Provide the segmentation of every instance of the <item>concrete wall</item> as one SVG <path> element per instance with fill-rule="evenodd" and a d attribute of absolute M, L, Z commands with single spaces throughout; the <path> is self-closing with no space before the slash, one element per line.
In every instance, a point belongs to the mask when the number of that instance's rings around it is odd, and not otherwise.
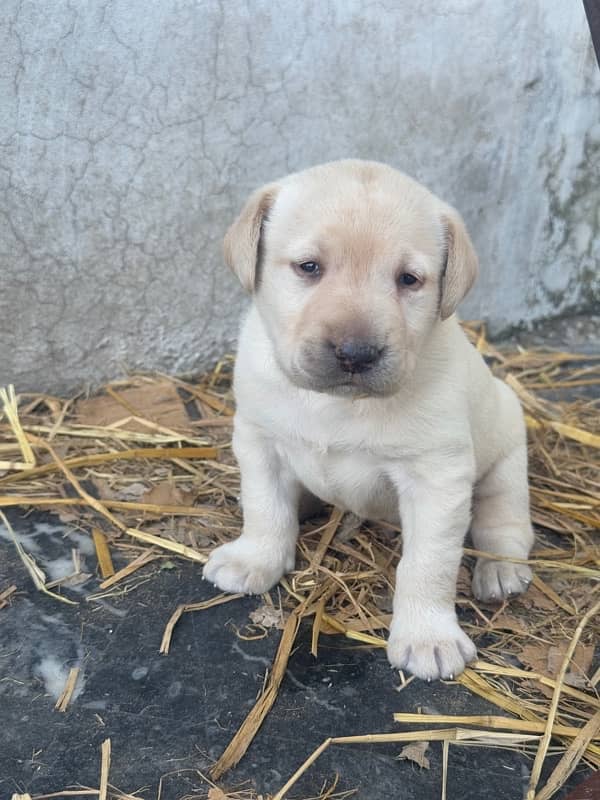
<path fill-rule="evenodd" d="M 228 0 L 70 0 L 4 0 L 0 25 L 0 384 L 13 381 L 19 389 L 62 389 L 120 374 L 125 368 L 197 369 L 233 345 L 243 298 L 232 277 L 221 264 L 220 243 L 224 231 L 252 187 L 292 170 L 336 157 L 355 156 L 387 161 L 418 178 L 462 210 L 481 255 L 483 274 L 462 315 L 487 319 L 496 330 L 591 304 L 598 298 L 600 241 L 600 81 L 581 2 L 449 0 L 378 2 L 362 0 Z"/>

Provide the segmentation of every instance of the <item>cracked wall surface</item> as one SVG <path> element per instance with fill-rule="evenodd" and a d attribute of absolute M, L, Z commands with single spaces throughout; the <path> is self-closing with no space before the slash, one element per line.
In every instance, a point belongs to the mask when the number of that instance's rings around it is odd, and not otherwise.
<path fill-rule="evenodd" d="M 13 381 L 19 390 L 63 390 L 117 375 L 136 367 L 183 371 L 201 369 L 234 344 L 243 295 L 221 261 L 221 236 L 251 189 L 284 173 L 333 158 L 353 156 L 384 160 L 415 176 L 463 212 L 480 254 L 483 277 L 463 308 L 463 316 L 487 319 L 494 330 L 593 305 L 599 296 L 600 216 L 600 80 L 581 3 L 472 0 L 402 1 L 335 0 L 315 1 L 113 0 L 96 2 L 4 0 L 0 29 L 0 385 Z"/>

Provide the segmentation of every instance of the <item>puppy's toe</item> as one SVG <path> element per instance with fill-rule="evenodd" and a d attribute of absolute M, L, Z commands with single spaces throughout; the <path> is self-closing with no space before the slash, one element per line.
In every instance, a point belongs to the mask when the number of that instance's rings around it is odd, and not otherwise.
<path fill-rule="evenodd" d="M 244 593 L 251 594 L 266 591 L 269 587 L 262 588 L 263 581 L 258 580 L 255 574 L 251 575 L 243 562 L 229 560 L 226 562 L 214 563 L 208 562 L 204 570 L 204 578 L 212 583 L 222 591 L 234 593 Z"/>
<path fill-rule="evenodd" d="M 462 672 L 467 664 L 475 659 L 477 654 L 474 644 L 462 630 L 456 621 L 449 625 L 437 630 L 435 625 L 420 630 L 417 626 L 413 632 L 392 627 L 388 647 L 388 659 L 394 668 L 406 670 L 418 677 L 428 681 L 438 679 L 453 679 Z"/>
<path fill-rule="evenodd" d="M 509 562 L 478 559 L 473 575 L 472 586 L 473 593 L 476 598 L 486 602 L 501 602 L 511 596 L 520 594 L 526 590 L 533 577 L 531 569 L 527 565 L 521 564 L 514 564 Z"/>
<path fill-rule="evenodd" d="M 276 585 L 285 572 L 293 567 L 293 559 L 291 567 L 288 561 L 265 556 L 256 547 L 240 538 L 233 542 L 228 543 L 219 547 L 212 552 L 203 570 L 203 577 L 225 592 L 253 594 L 262 594 Z"/>

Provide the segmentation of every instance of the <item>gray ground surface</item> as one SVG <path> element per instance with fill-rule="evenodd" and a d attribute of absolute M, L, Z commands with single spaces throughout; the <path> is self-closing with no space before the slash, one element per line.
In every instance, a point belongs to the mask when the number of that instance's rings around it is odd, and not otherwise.
<path fill-rule="evenodd" d="M 79 589 L 65 592 L 79 604 L 68 607 L 35 591 L 11 543 L 0 537 L 0 589 L 14 582 L 20 588 L 10 607 L 0 610 L 0 798 L 8 798 L 16 791 L 38 794 L 60 792 L 72 785 L 99 786 L 101 741 L 112 738 L 111 783 L 126 792 L 138 791 L 144 800 L 188 800 L 205 797 L 208 790 L 198 771 L 206 772 L 228 743 L 256 699 L 279 642 L 278 630 L 258 641 L 244 641 L 235 634 L 248 623 L 248 614 L 262 602 L 252 597 L 184 616 L 175 631 L 169 656 L 157 653 L 166 621 L 179 603 L 199 601 L 214 595 L 214 588 L 200 580 L 200 567 L 175 559 L 169 569 L 150 565 L 138 573 L 131 592 L 97 600 L 85 600 L 98 588 L 95 576 Z M 351 645 L 340 637 L 322 637 L 318 660 L 310 656 L 310 627 L 303 627 L 274 708 L 239 766 L 227 775 L 222 785 L 233 788 L 246 781 L 260 792 L 275 792 L 314 748 L 329 736 L 401 730 L 391 719 L 394 711 L 470 714 L 498 712 L 457 685 L 415 681 L 399 692 L 398 677 L 388 666 L 384 653 Z M 440 797 L 442 770 L 441 746 L 434 742 L 429 750 L 430 770 L 421 770 L 410 762 L 397 760 L 400 745 L 336 747 L 326 752 L 291 793 L 292 798 L 314 797 L 326 780 L 340 774 L 339 790 L 356 788 L 358 800 L 429 800 Z M 525 755 L 507 750 L 453 746 L 450 750 L 448 796 L 452 800 L 520 800 L 533 762 Z M 23 544 L 51 576 L 69 569 L 63 558 L 73 545 L 80 547 L 89 572 L 95 571 L 95 557 L 84 539 L 48 515 L 13 512 L 10 517 Z M 66 714 L 53 710 L 71 665 L 82 669 L 78 692 Z M 584 778 L 580 769 L 569 782 L 572 787 Z"/>

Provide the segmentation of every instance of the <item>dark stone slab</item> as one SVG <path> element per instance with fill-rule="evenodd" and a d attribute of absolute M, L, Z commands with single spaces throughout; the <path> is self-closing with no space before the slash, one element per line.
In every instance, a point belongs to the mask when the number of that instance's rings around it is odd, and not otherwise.
<path fill-rule="evenodd" d="M 50 793 L 75 784 L 98 787 L 101 743 L 108 736 L 113 741 L 110 783 L 129 793 L 139 789 L 143 800 L 155 800 L 162 775 L 161 800 L 207 796 L 208 786 L 201 777 L 225 748 L 259 694 L 279 640 L 278 630 L 257 641 L 244 641 L 236 635 L 261 600 L 248 598 L 183 616 L 175 630 L 170 654 L 162 657 L 158 651 L 166 620 L 179 603 L 200 601 L 214 595 L 214 589 L 201 580 L 198 566 L 175 559 L 168 569 L 155 563 L 138 572 L 132 591 L 89 602 L 85 597 L 98 589 L 94 576 L 80 589 L 65 592 L 79 604 L 70 607 L 36 592 L 10 541 L 0 538 L 0 590 L 15 582 L 19 590 L 10 607 L 0 610 L 0 798 L 9 798 L 13 792 Z M 456 685 L 415 681 L 398 692 L 398 676 L 389 668 L 384 653 L 359 647 L 339 637 L 321 637 L 318 661 L 310 655 L 310 626 L 302 629 L 277 701 L 244 759 L 224 780 L 224 786 L 235 787 L 247 780 L 262 793 L 275 792 L 326 737 L 401 730 L 392 720 L 392 712 L 426 710 L 454 714 L 498 713 L 496 709 Z M 291 792 L 295 798 L 317 795 L 324 782 L 340 774 L 338 790 L 357 788 L 356 799 L 430 800 L 440 796 L 442 773 L 441 745 L 430 745 L 431 768 L 423 771 L 410 762 L 397 760 L 401 745 L 331 746 Z M 449 758 L 448 797 L 452 800 L 517 800 L 523 796 L 532 760 L 510 750 L 452 745 Z M 57 571 L 71 546 L 80 545 L 92 573 L 96 562 L 84 538 L 71 539 L 66 528 L 49 515 L 12 513 L 10 517 L 25 546 L 48 572 Z M 83 687 L 65 714 L 54 710 L 56 693 L 62 688 L 69 666 L 80 665 Z M 583 771 L 570 779 L 571 788 L 584 778 Z"/>

